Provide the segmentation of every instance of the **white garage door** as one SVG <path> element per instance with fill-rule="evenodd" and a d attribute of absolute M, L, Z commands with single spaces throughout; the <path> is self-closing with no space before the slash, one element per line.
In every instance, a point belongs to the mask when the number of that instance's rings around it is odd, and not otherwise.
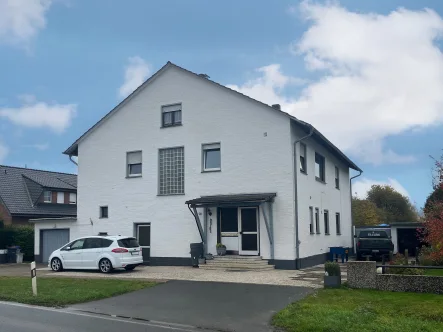
<path fill-rule="evenodd" d="M 49 230 L 41 230 L 41 246 L 42 262 L 44 263 L 48 262 L 49 257 L 52 253 L 54 251 L 58 249 L 69 242 L 69 229 L 53 229 Z"/>

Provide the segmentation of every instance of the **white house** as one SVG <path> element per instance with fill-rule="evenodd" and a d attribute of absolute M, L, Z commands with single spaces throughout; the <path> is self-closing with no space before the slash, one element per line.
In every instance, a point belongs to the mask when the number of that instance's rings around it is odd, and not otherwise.
<path fill-rule="evenodd" d="M 210 80 L 204 75 L 197 75 L 169 62 L 71 145 L 64 153 L 70 156 L 78 156 L 78 209 L 76 222 L 45 220 L 36 223 L 35 251 L 39 260 L 46 260 L 40 253 L 41 230 L 54 228 L 69 235 L 70 239 L 102 232 L 136 236 L 142 246 L 146 263 L 153 265 L 190 265 L 189 243 L 204 242 L 205 252 L 215 254 L 217 242 L 225 243 L 229 254 L 262 256 L 277 268 L 292 269 L 314 265 L 324 261 L 330 246 L 352 246 L 350 179 L 350 168 L 362 172 L 357 166 L 312 126 L 280 110 L 278 105 L 269 106 Z"/>

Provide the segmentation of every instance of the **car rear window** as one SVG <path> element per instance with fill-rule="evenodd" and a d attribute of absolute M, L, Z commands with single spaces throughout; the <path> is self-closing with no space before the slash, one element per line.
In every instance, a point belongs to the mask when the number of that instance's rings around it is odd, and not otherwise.
<path fill-rule="evenodd" d="M 139 247 L 138 241 L 134 238 L 128 238 L 124 239 L 117 240 L 119 247 L 128 248 L 134 248 Z"/>
<path fill-rule="evenodd" d="M 362 231 L 359 233 L 359 237 L 362 238 L 388 238 L 388 236 L 386 232 L 384 231 Z"/>

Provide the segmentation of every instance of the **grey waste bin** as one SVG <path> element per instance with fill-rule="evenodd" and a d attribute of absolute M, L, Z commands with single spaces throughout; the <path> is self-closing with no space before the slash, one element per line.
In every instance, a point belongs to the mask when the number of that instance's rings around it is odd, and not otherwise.
<path fill-rule="evenodd" d="M 7 259 L 7 250 L 5 249 L 0 249 L 0 264 L 2 264 L 6 263 Z"/>
<path fill-rule="evenodd" d="M 20 247 L 16 246 L 12 247 L 9 247 L 7 253 L 7 262 L 10 263 L 16 263 L 17 261 L 17 253 L 20 253 Z"/>
<path fill-rule="evenodd" d="M 191 254 L 191 258 L 192 266 L 194 267 L 198 267 L 199 264 L 198 263 L 199 258 L 203 257 L 203 243 L 192 243 L 190 244 Z"/>

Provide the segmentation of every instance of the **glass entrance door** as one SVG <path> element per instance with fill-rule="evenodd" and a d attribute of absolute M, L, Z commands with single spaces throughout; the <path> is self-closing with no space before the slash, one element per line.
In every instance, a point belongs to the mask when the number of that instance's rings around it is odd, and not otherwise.
<path fill-rule="evenodd" d="M 239 208 L 239 248 L 239 255 L 259 255 L 259 238 L 258 215 L 258 208 L 254 207 L 249 208 Z"/>

